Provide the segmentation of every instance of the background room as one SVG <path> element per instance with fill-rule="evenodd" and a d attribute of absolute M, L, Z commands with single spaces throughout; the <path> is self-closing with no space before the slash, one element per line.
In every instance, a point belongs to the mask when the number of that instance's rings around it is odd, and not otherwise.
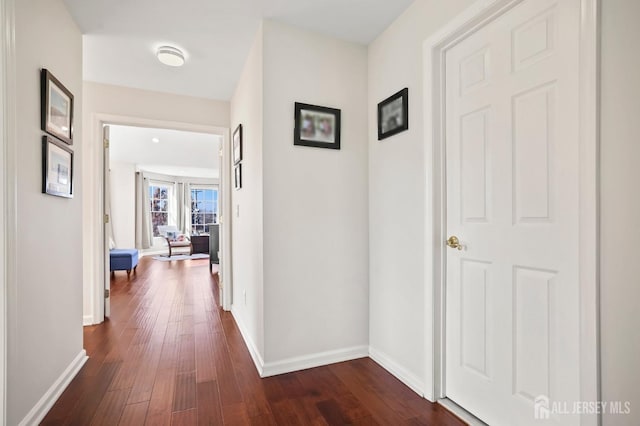
<path fill-rule="evenodd" d="M 110 125 L 109 152 L 109 186 L 112 234 L 116 248 L 138 248 L 142 256 L 152 254 L 167 254 L 167 243 L 161 234 L 162 226 L 174 226 L 185 235 L 208 235 L 210 223 L 218 223 L 219 162 L 220 136 L 209 134 L 163 129 Z M 150 229 L 149 236 L 141 232 L 142 225 Z M 145 212 L 142 205 L 149 206 Z M 144 214 L 146 220 L 141 220 Z"/>

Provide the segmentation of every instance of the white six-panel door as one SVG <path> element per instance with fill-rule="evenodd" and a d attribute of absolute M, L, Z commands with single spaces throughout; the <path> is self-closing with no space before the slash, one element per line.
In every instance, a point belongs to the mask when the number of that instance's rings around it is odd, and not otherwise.
<path fill-rule="evenodd" d="M 534 417 L 536 401 L 577 401 L 580 395 L 578 246 L 579 136 L 578 122 L 579 0 L 525 0 L 446 52 L 445 98 L 447 233 L 459 237 L 463 249 L 448 248 L 446 255 L 446 393 L 449 398 L 491 425 L 517 425 L 540 424 Z M 547 424 L 577 425 L 579 416 L 552 414 Z"/>

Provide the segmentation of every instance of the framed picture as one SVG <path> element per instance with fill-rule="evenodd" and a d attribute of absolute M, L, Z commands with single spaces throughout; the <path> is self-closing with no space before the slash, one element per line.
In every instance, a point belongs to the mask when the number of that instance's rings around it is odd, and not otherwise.
<path fill-rule="evenodd" d="M 42 130 L 58 138 L 71 146 L 73 142 L 73 116 L 74 98 L 70 91 L 63 86 L 47 69 L 41 69 L 41 126 Z"/>
<path fill-rule="evenodd" d="M 341 110 L 337 109 L 295 102 L 294 145 L 335 149 L 340 149 Z"/>
<path fill-rule="evenodd" d="M 405 88 L 386 99 L 378 104 L 378 110 L 377 114 L 378 122 L 378 140 L 381 140 L 408 129 L 408 88 Z"/>
<path fill-rule="evenodd" d="M 239 164 L 242 160 L 242 156 L 243 152 L 242 147 L 242 124 L 239 124 L 233 134 L 233 158 L 234 164 Z"/>
<path fill-rule="evenodd" d="M 238 190 L 242 188 L 242 164 L 237 164 L 234 169 L 234 186 L 235 190 Z"/>
<path fill-rule="evenodd" d="M 42 137 L 43 147 L 42 186 L 42 192 L 47 194 L 69 198 L 73 198 L 73 153 L 71 149 L 60 142 L 56 139 L 46 135 Z"/>

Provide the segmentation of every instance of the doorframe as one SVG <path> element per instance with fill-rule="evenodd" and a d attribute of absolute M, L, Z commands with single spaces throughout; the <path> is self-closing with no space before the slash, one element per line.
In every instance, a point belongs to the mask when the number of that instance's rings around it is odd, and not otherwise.
<path fill-rule="evenodd" d="M 425 241 L 434 243 L 425 246 L 425 307 L 432 307 L 432 315 L 425 314 L 425 344 L 426 366 L 425 383 L 433 385 L 425 389 L 425 397 L 433 402 L 446 397 L 445 374 L 445 251 L 446 202 L 444 100 L 445 54 L 447 50 L 466 37 L 494 20 L 524 0 L 478 0 L 423 43 L 425 149 L 426 211 L 433 214 L 425 219 Z M 600 375 L 599 300 L 599 116 L 600 0 L 580 0 L 580 109 L 579 113 L 580 133 L 579 247 L 580 311 L 580 398 L 585 401 L 601 401 Z M 601 425 L 601 415 L 583 415 L 580 423 L 584 425 Z"/>
<path fill-rule="evenodd" d="M 9 325 L 9 296 L 14 300 L 17 287 L 16 273 L 17 269 L 17 257 L 14 250 L 9 249 L 16 247 L 17 237 L 17 187 L 17 169 L 16 128 L 16 96 L 15 85 L 16 81 L 15 66 L 15 5 L 14 0 L 1 0 L 0 5 L 0 70 L 0 137 L 0 423 L 5 424 L 7 413 L 7 365 Z"/>
<path fill-rule="evenodd" d="M 102 254 L 104 247 L 103 219 L 104 215 L 104 189 L 103 136 L 102 129 L 104 125 L 119 125 L 167 129 L 214 134 L 222 137 L 222 145 L 225 152 L 230 152 L 230 135 L 229 128 L 181 122 L 176 122 L 111 114 L 95 113 L 90 116 L 89 121 L 91 126 L 88 132 L 90 149 L 84 150 L 83 164 L 90 169 L 98 170 L 103 173 L 94 173 L 95 180 L 87 183 L 94 194 L 94 198 L 85 197 L 87 201 L 85 213 L 85 237 L 91 240 L 85 241 L 84 250 L 85 282 L 93 283 L 89 287 L 91 309 L 90 313 L 85 312 L 84 325 L 97 324 L 104 321 L 104 297 L 106 259 Z M 225 200 L 220 216 L 231 217 L 230 205 L 227 201 L 230 197 L 231 187 L 227 188 L 230 180 L 228 176 L 222 189 L 223 181 L 220 181 L 222 193 Z M 223 310 L 230 310 L 232 285 L 230 274 L 225 274 L 225 279 L 223 297 Z M 225 247 L 221 247 L 222 259 L 222 269 L 227 271 L 231 270 L 230 260 Z M 220 163 L 220 174 L 229 173 L 228 169 Z M 223 232 L 228 233 L 227 227 L 223 227 Z M 229 237 L 225 235 L 229 242 Z"/>

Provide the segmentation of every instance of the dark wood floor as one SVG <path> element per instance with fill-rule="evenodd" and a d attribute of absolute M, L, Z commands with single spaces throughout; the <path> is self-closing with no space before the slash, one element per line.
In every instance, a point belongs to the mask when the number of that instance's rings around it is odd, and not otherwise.
<path fill-rule="evenodd" d="M 258 375 L 231 314 L 218 308 L 216 275 L 209 274 L 208 260 L 195 260 L 163 262 L 144 257 L 130 281 L 124 272 L 118 272 L 112 282 L 112 312 L 110 320 L 98 326 L 84 327 L 84 344 L 90 358 L 45 418 L 42 424 L 49 425 L 246 425 L 343 425 L 347 424 L 380 425 L 418 424 L 431 425 L 460 425 L 464 423 L 444 409 L 421 398 L 368 358 L 262 379 Z"/>

